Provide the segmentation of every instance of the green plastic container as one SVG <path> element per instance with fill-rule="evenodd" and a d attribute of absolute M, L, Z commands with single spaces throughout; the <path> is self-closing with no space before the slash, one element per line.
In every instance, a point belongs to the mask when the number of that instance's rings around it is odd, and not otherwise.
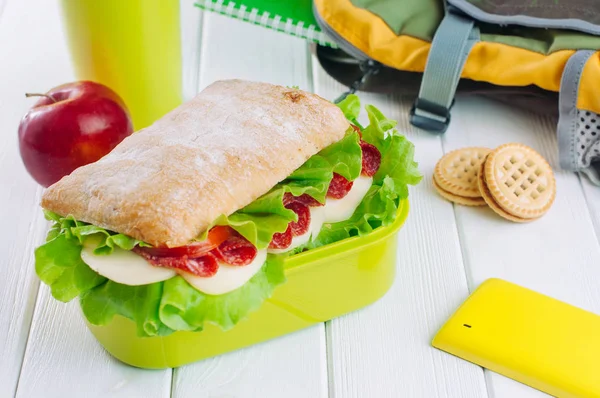
<path fill-rule="evenodd" d="M 125 363 L 136 367 L 155 369 L 176 367 L 235 350 L 284 335 L 339 316 L 369 305 L 383 296 L 393 283 L 396 269 L 397 233 L 407 217 L 410 204 L 405 200 L 400 203 L 396 220 L 392 225 L 379 228 L 363 238 L 355 237 L 289 257 L 285 264 L 287 281 L 276 288 L 272 297 L 264 302 L 260 308 L 229 331 L 225 331 L 209 323 L 202 332 L 177 332 L 165 337 L 137 337 L 135 323 L 118 315 L 107 326 L 95 326 L 88 323 L 89 329 L 110 354 Z"/>

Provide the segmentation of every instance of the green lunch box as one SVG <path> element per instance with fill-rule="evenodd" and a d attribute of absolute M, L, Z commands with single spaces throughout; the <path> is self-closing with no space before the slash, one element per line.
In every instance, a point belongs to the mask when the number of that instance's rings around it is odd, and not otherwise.
<path fill-rule="evenodd" d="M 115 316 L 110 324 L 103 326 L 87 325 L 95 337 L 107 351 L 122 362 L 136 367 L 154 369 L 177 367 L 272 339 L 348 313 L 371 304 L 383 296 L 393 284 L 396 269 L 397 233 L 406 220 L 409 209 L 408 200 L 402 200 L 399 205 L 397 216 L 393 224 L 378 228 L 364 237 L 354 237 L 312 250 L 291 256 L 285 260 L 285 273 L 287 281 L 275 289 L 273 296 L 265 301 L 261 307 L 228 331 L 224 331 L 217 326 L 208 323 L 202 332 L 179 331 L 164 337 L 137 337 L 135 323 L 121 316 Z"/>

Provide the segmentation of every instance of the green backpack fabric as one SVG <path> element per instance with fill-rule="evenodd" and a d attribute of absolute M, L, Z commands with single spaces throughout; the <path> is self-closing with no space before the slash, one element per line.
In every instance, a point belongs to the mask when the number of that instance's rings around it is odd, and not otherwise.
<path fill-rule="evenodd" d="M 600 95 L 596 94 L 600 79 L 600 2 L 591 0 L 313 0 L 313 13 L 320 27 L 339 48 L 318 47 L 319 60 L 330 75 L 350 87 L 349 93 L 360 89 L 365 91 L 414 93 L 416 98 L 410 114 L 411 124 L 428 131 L 443 134 L 451 121 L 451 110 L 457 90 L 502 97 L 512 102 L 527 103 L 533 110 L 549 110 L 558 116 L 557 129 L 560 165 L 563 169 L 586 174 L 595 185 L 600 185 Z"/>

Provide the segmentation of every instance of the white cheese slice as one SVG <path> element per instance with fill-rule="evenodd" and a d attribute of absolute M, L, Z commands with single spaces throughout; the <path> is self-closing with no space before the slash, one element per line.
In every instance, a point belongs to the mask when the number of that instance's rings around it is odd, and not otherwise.
<path fill-rule="evenodd" d="M 317 237 L 320 232 L 323 225 L 325 221 L 325 206 L 319 207 L 311 207 L 311 222 L 310 226 L 309 231 L 311 235 L 311 239 Z"/>
<path fill-rule="evenodd" d="M 234 290 L 242 286 L 258 272 L 266 261 L 267 255 L 267 250 L 259 250 L 255 258 L 250 264 L 243 266 L 234 266 L 219 262 L 219 267 L 217 273 L 210 277 L 201 277 L 185 272 L 180 272 L 181 276 L 191 285 L 198 290 L 209 295 L 215 295 L 224 294 Z"/>
<path fill-rule="evenodd" d="M 372 177 L 359 176 L 358 178 L 354 180 L 353 186 L 346 196 L 340 199 L 327 198 L 324 206 L 324 223 L 333 223 L 343 221 L 349 219 L 353 214 L 370 188 L 373 181 Z"/>
<path fill-rule="evenodd" d="M 150 284 L 170 279 L 176 275 L 176 271 L 169 268 L 153 266 L 142 257 L 132 252 L 118 248 L 114 248 L 113 252 L 108 255 L 97 255 L 93 253 L 93 249 L 97 246 L 91 241 L 84 245 L 81 252 L 81 259 L 92 269 L 101 275 L 113 281 L 118 283 L 132 286 Z"/>

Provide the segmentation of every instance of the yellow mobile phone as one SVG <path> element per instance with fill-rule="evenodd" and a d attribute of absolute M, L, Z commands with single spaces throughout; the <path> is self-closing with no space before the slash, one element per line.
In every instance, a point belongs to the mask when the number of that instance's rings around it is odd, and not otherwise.
<path fill-rule="evenodd" d="M 600 397 L 600 316 L 509 282 L 494 278 L 486 281 L 480 285 L 441 328 L 432 341 L 432 346 L 557 397 Z"/>

